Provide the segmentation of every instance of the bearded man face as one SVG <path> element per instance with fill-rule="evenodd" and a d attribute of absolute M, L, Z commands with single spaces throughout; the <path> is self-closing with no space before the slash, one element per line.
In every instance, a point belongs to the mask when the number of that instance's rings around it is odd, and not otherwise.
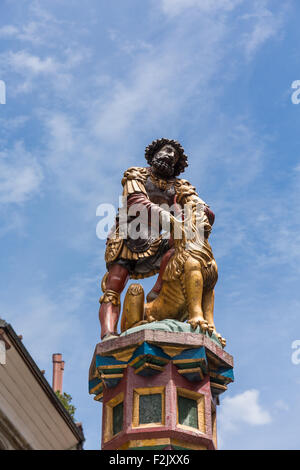
<path fill-rule="evenodd" d="M 179 157 L 175 149 L 172 145 L 167 144 L 162 147 L 159 151 L 155 153 L 151 163 L 151 166 L 155 174 L 160 177 L 167 179 L 174 176 L 174 169 Z"/>

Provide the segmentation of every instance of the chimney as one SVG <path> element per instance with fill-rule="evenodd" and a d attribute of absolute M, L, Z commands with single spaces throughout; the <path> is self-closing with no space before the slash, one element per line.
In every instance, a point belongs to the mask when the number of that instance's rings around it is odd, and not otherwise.
<path fill-rule="evenodd" d="M 63 386 L 63 378 L 64 366 L 65 362 L 63 361 L 62 360 L 62 354 L 53 354 L 52 358 L 53 366 L 53 376 L 52 387 L 54 391 L 54 392 L 59 391 L 61 395 L 62 394 Z"/>

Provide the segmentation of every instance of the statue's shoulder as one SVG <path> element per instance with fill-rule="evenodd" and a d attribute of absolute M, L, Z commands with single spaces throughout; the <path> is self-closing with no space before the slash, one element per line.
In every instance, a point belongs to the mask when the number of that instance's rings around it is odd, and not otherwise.
<path fill-rule="evenodd" d="M 141 167 L 129 167 L 124 173 L 122 181 L 122 185 L 124 186 L 127 181 L 130 180 L 138 180 L 142 182 L 145 182 L 149 174 L 149 168 Z"/>

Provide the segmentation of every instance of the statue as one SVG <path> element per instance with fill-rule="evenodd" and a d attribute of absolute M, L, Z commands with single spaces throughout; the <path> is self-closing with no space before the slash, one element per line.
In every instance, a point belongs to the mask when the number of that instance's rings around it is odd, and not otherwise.
<path fill-rule="evenodd" d="M 214 319 L 214 292 L 218 277 L 218 269 L 208 240 L 214 223 L 214 214 L 188 181 L 179 177 L 188 165 L 184 150 L 178 141 L 163 138 L 154 141 L 144 150 L 148 166 L 127 168 L 122 179 L 123 197 L 115 222 L 107 238 L 105 256 L 107 270 L 101 284 L 103 294 L 100 299 L 99 317 L 101 326 L 101 342 L 96 345 L 89 371 L 89 390 L 95 400 L 103 403 L 102 424 L 102 450 L 170 450 L 175 449 L 212 450 L 217 448 L 217 408 L 219 397 L 233 380 L 233 359 L 224 348 L 227 342 L 216 330 Z M 158 274 L 156 281 L 145 299 L 144 290 L 138 280 Z M 130 278 L 135 281 L 129 285 L 121 308 L 120 296 Z M 120 315 L 121 334 L 117 332 Z"/>
<path fill-rule="evenodd" d="M 141 279 L 158 274 L 157 281 L 147 296 L 147 303 L 144 305 L 144 292 L 142 286 L 135 283 L 130 286 L 125 297 L 121 323 L 122 332 L 137 325 L 170 318 L 189 322 L 194 330 L 199 325 L 202 332 L 215 333 L 224 348 L 226 341 L 216 331 L 213 317 L 214 301 L 214 288 L 218 278 L 217 267 L 208 239 L 215 218 L 213 213 L 197 193 L 194 187 L 186 180 L 178 178 L 188 164 L 184 150 L 179 142 L 163 138 L 154 141 L 145 149 L 145 156 L 149 167 L 133 167 L 125 171 L 122 181 L 124 197 L 126 201 L 126 237 L 122 236 L 122 223 L 119 216 L 107 240 L 105 256 L 107 271 L 102 281 L 103 294 L 100 299 L 99 317 L 101 326 L 101 340 L 117 337 L 117 325 L 121 309 L 120 296 L 129 279 Z M 137 207 L 146 211 L 146 217 L 139 219 L 139 237 L 134 237 L 131 228 L 136 227 L 137 215 L 132 215 L 131 209 Z M 166 220 L 170 221 L 170 235 L 167 239 L 161 232 Z M 158 228 L 153 231 L 155 217 L 158 222 Z M 192 238 L 187 238 L 187 232 L 193 232 Z"/>

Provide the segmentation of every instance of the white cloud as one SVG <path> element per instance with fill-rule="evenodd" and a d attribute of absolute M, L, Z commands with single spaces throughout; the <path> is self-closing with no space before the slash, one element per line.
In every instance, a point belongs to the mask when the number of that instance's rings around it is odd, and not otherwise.
<path fill-rule="evenodd" d="M 41 168 L 36 159 L 32 154 L 26 151 L 22 142 L 17 142 L 11 149 L 0 152 L 0 203 L 3 204 L 15 203 L 19 204 L 25 201 L 38 191 L 43 177 Z"/>
<path fill-rule="evenodd" d="M 59 65 L 52 57 L 48 57 L 44 59 L 42 59 L 39 57 L 31 54 L 23 50 L 16 53 L 10 52 L 6 55 L 6 63 L 10 66 L 17 71 L 22 71 L 24 74 L 29 72 L 35 75 L 42 73 L 56 73 Z"/>
<path fill-rule="evenodd" d="M 161 7 L 165 14 L 171 18 L 183 13 L 185 10 L 191 14 L 198 11 L 206 14 L 210 14 L 216 19 L 217 16 L 226 12 L 231 13 L 238 6 L 242 6 L 244 13 L 236 18 L 242 21 L 242 31 L 240 45 L 244 46 L 244 51 L 247 59 L 252 59 L 257 50 L 268 40 L 272 38 L 278 39 L 281 33 L 285 15 L 290 3 L 289 1 L 285 2 L 277 11 L 269 6 L 269 0 L 256 0 L 248 4 L 242 0 L 161 0 Z M 235 18 L 233 24 L 237 24 Z"/>
<path fill-rule="evenodd" d="M 67 95 L 72 95 L 74 100 L 74 89 L 77 89 L 77 83 L 74 77 L 74 72 L 82 63 L 89 60 L 90 54 L 88 49 L 79 47 L 75 52 L 69 47 L 60 52 L 60 58 L 55 54 L 42 57 L 40 55 L 31 53 L 26 50 L 20 50 L 16 52 L 9 50 L 0 54 L 0 72 L 10 77 L 10 93 L 11 97 L 21 94 L 30 92 L 34 89 L 36 93 L 45 97 L 45 86 L 41 84 L 43 79 L 47 85 L 47 90 L 51 85 L 51 90 L 55 90 L 59 94 L 63 94 L 65 99 Z"/>
<path fill-rule="evenodd" d="M 0 37 L 6 37 L 15 36 L 18 32 L 18 28 L 13 25 L 6 25 L 0 28 Z"/>
<path fill-rule="evenodd" d="M 215 22 L 209 18 L 203 17 L 197 24 L 193 24 L 190 28 L 197 28 L 197 32 L 193 29 L 194 35 L 187 26 L 177 26 L 157 44 L 153 44 L 152 48 L 138 55 L 123 80 L 114 80 L 105 97 L 101 98 L 92 108 L 94 128 L 94 134 L 102 139 L 124 139 L 133 129 L 137 132 L 149 128 L 156 132 L 163 132 L 175 127 L 174 123 L 180 122 L 182 109 L 190 99 L 197 100 L 204 112 L 208 101 L 218 93 L 208 84 L 219 72 L 225 51 L 219 47 L 226 38 L 228 31 L 227 25 Z M 199 48 L 199 43 L 205 43 L 205 48 Z"/>
<path fill-rule="evenodd" d="M 60 20 L 53 15 L 46 9 L 41 6 L 40 2 L 32 1 L 30 4 L 26 4 L 25 8 L 27 13 L 21 21 L 20 20 L 13 24 L 9 24 L 5 25 L 0 28 L 0 37 L 7 39 L 14 39 L 22 42 L 22 43 L 26 42 L 35 46 L 43 45 L 47 45 L 47 47 L 57 47 L 57 40 L 63 36 L 66 27 L 70 26 L 69 22 Z M 22 0 L 17 0 L 18 7 Z"/>
<path fill-rule="evenodd" d="M 261 406 L 259 402 L 259 390 L 252 389 L 244 392 L 233 397 L 225 397 L 222 401 L 220 409 L 220 424 L 223 435 L 225 431 L 236 430 L 243 424 L 254 426 L 262 426 L 270 423 L 272 419 L 270 413 Z"/>
<path fill-rule="evenodd" d="M 273 11 L 267 6 L 269 2 L 260 0 L 254 2 L 254 8 L 253 12 L 243 15 L 242 18 L 246 23 L 246 28 L 250 26 L 249 31 L 244 33 L 244 37 L 243 41 L 247 58 L 252 58 L 255 52 L 268 40 L 275 37 L 278 39 L 278 35 L 282 29 L 285 9 L 287 5 L 282 7 L 278 12 Z"/>
<path fill-rule="evenodd" d="M 178 109 L 178 102 L 172 101 L 172 86 L 171 81 L 175 65 L 174 56 L 167 58 L 163 57 L 156 59 L 143 60 L 137 64 L 133 72 L 133 78 L 127 84 L 121 83 L 116 83 L 113 89 L 112 95 L 108 102 L 98 108 L 94 129 L 97 136 L 110 139 L 115 135 L 123 138 L 125 132 L 133 125 L 136 125 L 136 121 L 138 114 L 148 111 L 145 117 L 149 121 L 156 118 L 155 114 L 159 111 L 162 115 L 166 113 L 164 108 L 159 109 L 159 102 L 168 109 L 168 114 L 176 111 L 176 106 Z M 171 87 L 166 87 L 169 82 Z"/>

